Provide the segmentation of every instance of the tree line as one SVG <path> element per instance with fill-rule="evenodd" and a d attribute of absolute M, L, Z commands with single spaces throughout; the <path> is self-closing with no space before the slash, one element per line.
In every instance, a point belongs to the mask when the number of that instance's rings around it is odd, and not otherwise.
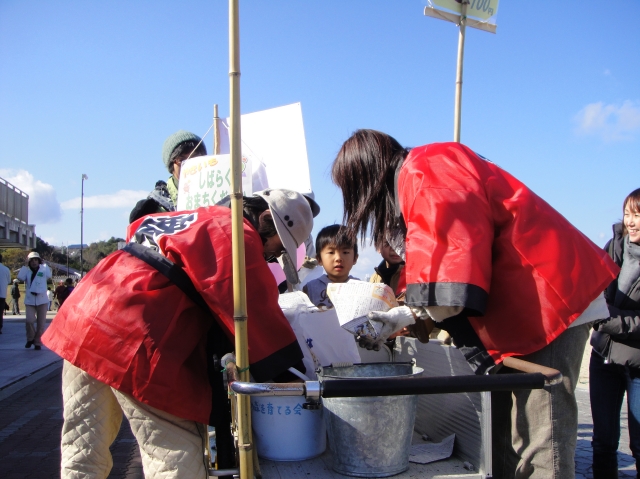
<path fill-rule="evenodd" d="M 2 263 L 12 271 L 12 277 L 15 277 L 16 271 L 22 266 L 26 265 L 27 255 L 32 251 L 37 251 L 45 261 L 50 262 L 57 263 L 66 267 L 58 274 L 55 267 L 53 271 L 53 276 L 63 275 L 66 270 L 67 260 L 67 255 L 65 251 L 50 245 L 39 237 L 36 237 L 36 248 L 32 250 L 12 249 L 0 249 L 3 259 Z M 92 269 L 101 260 L 113 252 L 117 250 L 118 242 L 126 241 L 124 239 L 112 237 L 105 241 L 100 241 L 92 243 L 83 249 L 83 270 L 86 272 Z M 77 270 L 81 270 L 80 256 L 78 255 L 69 256 L 69 267 Z"/>

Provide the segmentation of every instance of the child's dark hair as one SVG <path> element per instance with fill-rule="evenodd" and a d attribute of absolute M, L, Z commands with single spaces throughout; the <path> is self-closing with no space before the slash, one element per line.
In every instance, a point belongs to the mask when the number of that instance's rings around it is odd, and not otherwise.
<path fill-rule="evenodd" d="M 358 250 L 357 243 L 351 239 L 347 233 L 347 229 L 343 226 L 338 224 L 334 224 L 323 228 L 318 234 L 316 238 L 316 254 L 319 255 L 324 247 L 329 246 L 352 248 L 354 249 L 354 255 L 358 255 Z"/>

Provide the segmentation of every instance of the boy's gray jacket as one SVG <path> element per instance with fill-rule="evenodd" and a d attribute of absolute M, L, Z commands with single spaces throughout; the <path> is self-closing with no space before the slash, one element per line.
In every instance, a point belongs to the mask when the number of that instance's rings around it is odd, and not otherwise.
<path fill-rule="evenodd" d="M 637 277 L 629 292 L 619 308 L 612 305 L 614 301 L 618 287 L 617 279 L 613 281 L 605 291 L 605 296 L 611 316 L 607 319 L 596 323 L 591 339 L 591 344 L 595 352 L 603 357 L 607 362 L 636 368 L 640 368 L 640 277 Z M 622 223 L 618 223 L 613 226 L 614 237 L 606 244 L 605 249 L 618 266 L 622 266 L 624 240 Z"/>

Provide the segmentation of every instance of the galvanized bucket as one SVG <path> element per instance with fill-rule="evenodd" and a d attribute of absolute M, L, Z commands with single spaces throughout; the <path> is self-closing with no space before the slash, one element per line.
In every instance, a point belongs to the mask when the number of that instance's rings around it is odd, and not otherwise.
<path fill-rule="evenodd" d="M 360 477 L 386 477 L 398 474 L 408 469 L 409 465 L 408 460 L 415 418 L 417 395 L 402 396 L 333 398 L 323 398 L 324 410 L 324 417 L 333 458 L 333 470 L 341 474 Z M 409 377 L 422 375 L 423 370 L 410 363 L 374 363 L 370 364 L 360 364 L 344 367 L 326 367 L 319 375 L 320 380 L 326 379 L 388 377 Z"/>

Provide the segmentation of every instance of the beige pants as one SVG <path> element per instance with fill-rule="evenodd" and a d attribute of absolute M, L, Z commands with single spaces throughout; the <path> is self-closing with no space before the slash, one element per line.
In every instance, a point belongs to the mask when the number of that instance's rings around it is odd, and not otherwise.
<path fill-rule="evenodd" d="M 26 322 L 25 320 L 27 341 L 31 341 L 36 345 L 41 345 L 40 339 L 45 329 L 47 309 L 48 309 L 48 303 L 47 303 L 36 306 L 28 305 L 25 306 L 26 312 Z"/>
<path fill-rule="evenodd" d="M 114 465 L 109 448 L 117 436 L 124 411 L 140 449 L 145 479 L 163 479 L 167 478 L 186 479 L 197 478 L 208 479 L 208 472 L 204 456 L 207 433 L 205 425 L 179 418 L 144 404 L 102 383 L 68 362 L 64 360 L 62 383 L 64 407 L 64 420 L 61 446 L 62 452 L 61 479 L 105 479 Z"/>

